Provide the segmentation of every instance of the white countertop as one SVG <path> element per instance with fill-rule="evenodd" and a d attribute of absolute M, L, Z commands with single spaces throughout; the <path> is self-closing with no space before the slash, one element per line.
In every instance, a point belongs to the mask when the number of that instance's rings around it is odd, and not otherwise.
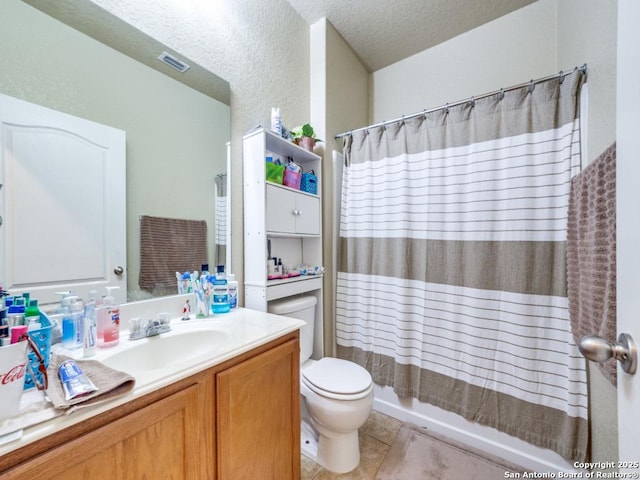
<path fill-rule="evenodd" d="M 229 313 L 217 315 L 207 318 L 182 321 L 178 318 L 171 319 L 172 331 L 153 337 L 130 341 L 126 330 L 121 331 L 119 345 L 110 348 L 98 349 L 97 355 L 90 359 L 109 363 L 109 358 L 122 353 L 129 354 L 138 347 L 142 353 L 146 348 L 164 344 L 150 344 L 150 342 L 165 342 L 169 345 L 180 336 L 187 338 L 184 334 L 191 332 L 202 332 L 202 338 L 212 338 L 210 331 L 218 332 L 221 339 L 215 342 L 212 349 L 198 347 L 202 353 L 194 354 L 192 349 L 183 355 L 178 352 L 167 352 L 167 356 L 176 354 L 176 360 L 165 364 L 158 368 L 149 367 L 148 362 L 141 361 L 139 365 L 132 365 L 131 369 L 120 368 L 135 377 L 136 384 L 133 390 L 125 395 L 107 403 L 81 409 L 70 414 L 58 416 L 39 424 L 24 429 L 23 434 L 17 439 L 0 446 L 0 455 L 4 455 L 23 446 L 87 419 L 218 364 L 296 330 L 305 324 L 302 320 L 241 308 Z M 63 350 L 59 352 L 82 360 L 82 351 L 71 352 Z M 43 396 L 43 392 L 29 392 L 29 395 L 38 395 Z M 189 338 L 193 339 L 194 334 L 190 334 Z"/>

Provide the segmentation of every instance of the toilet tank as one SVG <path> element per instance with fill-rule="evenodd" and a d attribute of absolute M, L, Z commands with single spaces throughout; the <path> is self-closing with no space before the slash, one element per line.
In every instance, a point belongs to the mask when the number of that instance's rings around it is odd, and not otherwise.
<path fill-rule="evenodd" d="M 315 308 L 317 301 L 316 297 L 307 295 L 303 296 L 288 297 L 280 300 L 276 300 L 268 303 L 268 312 L 279 315 L 287 316 L 302 320 L 307 324 L 300 329 L 300 363 L 302 364 L 311 357 L 313 350 L 313 343 L 315 320 Z"/>

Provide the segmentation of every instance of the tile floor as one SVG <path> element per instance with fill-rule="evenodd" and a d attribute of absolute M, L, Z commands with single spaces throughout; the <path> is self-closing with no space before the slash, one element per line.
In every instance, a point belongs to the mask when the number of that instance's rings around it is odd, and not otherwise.
<path fill-rule="evenodd" d="M 374 480 L 377 471 L 390 448 L 402 424 L 401 421 L 373 410 L 364 426 L 359 429 L 361 460 L 359 466 L 351 472 L 344 474 L 333 474 L 303 455 L 301 463 L 302 467 L 301 480 Z"/>

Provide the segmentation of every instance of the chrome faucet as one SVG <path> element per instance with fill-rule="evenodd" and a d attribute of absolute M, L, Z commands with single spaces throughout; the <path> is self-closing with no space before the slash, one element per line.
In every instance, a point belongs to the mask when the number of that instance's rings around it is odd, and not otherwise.
<path fill-rule="evenodd" d="M 155 336 L 164 333 L 169 332 L 171 329 L 168 316 L 166 313 L 161 313 L 158 320 L 154 320 L 150 319 L 145 321 L 139 318 L 133 318 L 130 322 L 130 329 L 129 340 L 135 340 L 147 337 Z"/>

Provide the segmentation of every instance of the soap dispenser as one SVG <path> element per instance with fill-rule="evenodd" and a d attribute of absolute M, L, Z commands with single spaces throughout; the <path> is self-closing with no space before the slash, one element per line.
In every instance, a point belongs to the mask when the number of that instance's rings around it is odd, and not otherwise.
<path fill-rule="evenodd" d="M 77 304 L 78 297 L 74 295 L 69 295 L 63 299 L 61 305 L 62 311 L 62 346 L 67 349 L 72 350 L 82 347 L 82 343 L 77 341 L 81 337 L 78 331 L 78 314 Z"/>
<path fill-rule="evenodd" d="M 98 316 L 97 320 L 98 326 L 98 346 L 103 348 L 117 345 L 119 341 L 119 326 L 120 322 L 119 311 L 119 307 L 115 302 L 115 300 L 111 293 L 112 289 L 119 289 L 118 285 L 106 287 L 107 295 L 104 297 L 102 306 L 97 310 Z"/>

